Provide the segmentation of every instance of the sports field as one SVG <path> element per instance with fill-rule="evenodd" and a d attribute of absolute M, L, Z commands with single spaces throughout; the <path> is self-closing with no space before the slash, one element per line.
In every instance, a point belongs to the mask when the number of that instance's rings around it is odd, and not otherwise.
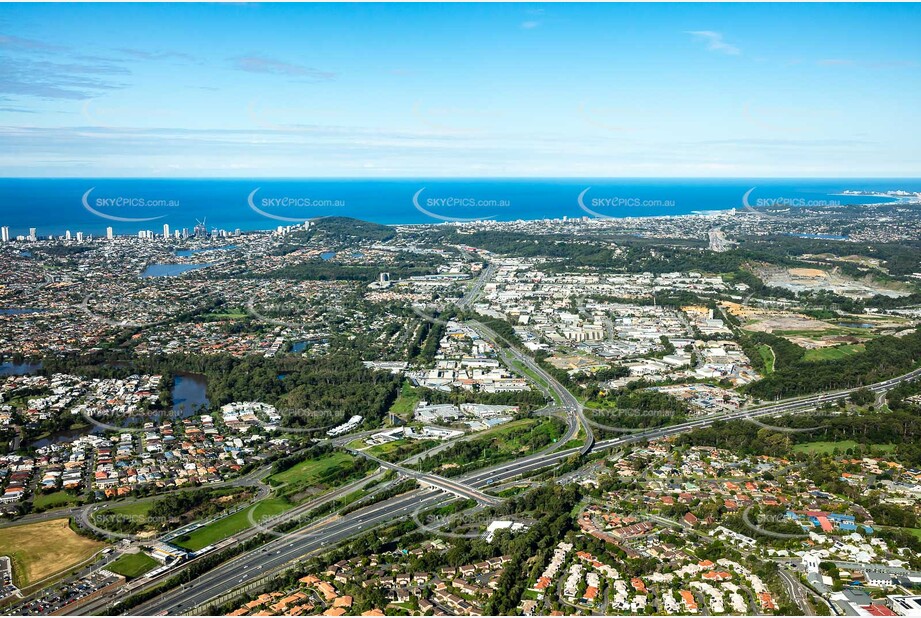
<path fill-rule="evenodd" d="M 220 541 L 251 527 L 250 518 L 250 513 L 252 509 L 252 520 L 258 522 L 279 514 L 291 508 L 292 504 L 280 498 L 268 498 L 259 502 L 253 507 L 248 507 L 196 530 L 189 534 L 175 539 L 172 543 L 191 551 L 196 551 Z"/>
<path fill-rule="evenodd" d="M 865 351 L 865 344 L 849 344 L 830 347 L 818 348 L 807 350 L 804 356 L 805 361 L 838 360 L 845 357 L 860 353 Z"/>
<path fill-rule="evenodd" d="M 123 575 L 129 579 L 136 578 L 158 566 L 158 562 L 144 553 L 139 552 L 132 554 L 127 554 L 123 555 L 111 563 L 106 567 L 108 571 Z"/>

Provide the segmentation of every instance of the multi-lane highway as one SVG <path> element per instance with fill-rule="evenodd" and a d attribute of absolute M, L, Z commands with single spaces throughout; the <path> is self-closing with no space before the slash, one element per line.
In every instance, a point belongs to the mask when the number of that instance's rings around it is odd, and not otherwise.
<path fill-rule="evenodd" d="M 426 489 L 411 492 L 356 511 L 343 517 L 329 519 L 323 526 L 312 526 L 302 531 L 294 531 L 236 559 L 230 561 L 196 579 L 192 585 L 176 589 L 131 610 L 132 615 L 148 615 L 161 613 L 178 614 L 245 583 L 260 578 L 266 573 L 311 553 L 329 547 L 349 538 L 370 530 L 384 523 L 406 517 L 454 498 L 439 490 Z M 472 487 L 485 488 L 494 483 L 545 467 L 577 453 L 579 449 L 570 449 L 555 455 L 528 458 L 465 476 L 461 480 Z"/>
<path fill-rule="evenodd" d="M 172 591 L 134 609 L 133 613 L 147 614 L 163 612 L 180 613 L 196 605 L 205 603 L 216 596 L 300 557 L 324 548 L 388 522 L 437 505 L 451 498 L 444 493 L 432 489 L 414 491 L 349 514 L 318 527 L 312 528 L 309 533 L 292 533 L 287 537 L 271 542 L 263 548 L 249 553 L 202 576 L 191 586 Z M 849 389 L 833 393 L 810 396 L 720 416 L 700 419 L 677 425 L 594 443 L 594 450 L 607 449 L 633 442 L 671 435 L 710 425 L 717 421 L 759 417 L 812 409 L 821 404 L 847 397 L 856 389 Z M 579 453 L 580 447 L 535 455 L 466 475 L 456 480 L 479 489 L 551 466 Z M 921 375 L 921 369 L 869 387 L 876 392 L 888 390 L 904 381 L 914 379 Z"/>
<path fill-rule="evenodd" d="M 472 499 L 483 505 L 490 506 L 498 505 L 502 500 L 484 493 L 468 485 L 436 475 L 422 472 L 383 460 L 365 451 L 348 449 L 354 454 L 365 457 L 377 463 L 382 467 L 396 471 L 406 477 L 414 479 L 422 484 L 451 493 L 459 497 Z"/>
<path fill-rule="evenodd" d="M 494 271 L 494 267 L 491 263 L 487 263 L 487 265 L 464 295 L 462 299 L 457 302 L 459 308 L 464 309 L 477 298 L 485 285 L 491 277 Z"/>
<path fill-rule="evenodd" d="M 453 499 L 451 494 L 477 499 L 489 495 L 482 491 L 493 485 L 552 466 L 576 455 L 681 433 L 722 421 L 746 419 L 810 410 L 829 402 L 846 398 L 857 388 L 798 398 L 726 414 L 700 418 L 677 425 L 650 430 L 606 440 L 596 441 L 579 402 L 573 395 L 529 357 L 516 350 L 500 345 L 501 339 L 484 325 L 475 322 L 471 325 L 485 338 L 514 357 L 548 384 L 570 415 L 570 426 L 569 437 L 580 424 L 588 437 L 581 447 L 562 450 L 547 449 L 534 455 L 465 475 L 452 480 L 422 478 L 429 476 L 397 465 L 379 461 L 385 467 L 397 468 L 400 472 L 430 485 L 358 510 L 341 517 L 335 516 L 302 530 L 290 532 L 257 549 L 244 554 L 204 574 L 188 584 L 169 591 L 133 609 L 132 614 L 179 614 L 206 603 L 226 592 L 250 582 L 305 556 L 324 549 L 388 522 L 411 515 Z M 905 381 L 921 377 L 921 368 L 901 376 L 872 385 L 870 391 L 882 393 Z M 82 613 L 96 611 L 115 599 L 111 597 L 102 599 L 81 609 Z M 496 504 L 495 497 L 489 496 L 491 503 L 481 499 L 481 503 Z"/>
<path fill-rule="evenodd" d="M 594 437 L 592 429 L 584 414 L 584 409 L 582 405 L 574 395 L 534 361 L 531 357 L 523 353 L 512 346 L 501 346 L 502 339 L 488 327 L 477 321 L 471 321 L 467 323 L 482 337 L 491 343 L 497 349 L 507 353 L 548 384 L 550 389 L 555 393 L 562 407 L 577 418 L 585 434 L 585 441 L 581 451 L 584 455 L 591 450 L 594 443 Z"/>

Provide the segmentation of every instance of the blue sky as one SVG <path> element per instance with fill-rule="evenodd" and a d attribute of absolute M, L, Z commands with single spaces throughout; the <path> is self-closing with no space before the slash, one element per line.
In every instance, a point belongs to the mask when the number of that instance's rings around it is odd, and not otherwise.
<path fill-rule="evenodd" d="M 921 177 L 921 6 L 909 4 L 603 4 L 326 4 L 314 5 L 0 4 L 0 176 L 220 177 L 885 177 Z"/>

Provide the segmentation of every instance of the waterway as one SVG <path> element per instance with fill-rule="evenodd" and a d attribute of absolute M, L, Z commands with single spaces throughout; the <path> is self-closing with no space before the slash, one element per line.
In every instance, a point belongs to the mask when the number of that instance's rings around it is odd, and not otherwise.
<path fill-rule="evenodd" d="M 186 418 L 193 415 L 202 407 L 207 408 L 210 404 L 206 394 L 207 388 L 207 380 L 203 374 L 183 373 L 176 373 L 172 393 L 173 406 L 172 408 L 173 416 L 177 418 Z"/>
<path fill-rule="evenodd" d="M 34 363 L 26 362 L 22 363 L 4 362 L 0 364 L 0 376 L 25 375 L 32 375 L 37 373 L 42 367 L 42 363 Z"/>

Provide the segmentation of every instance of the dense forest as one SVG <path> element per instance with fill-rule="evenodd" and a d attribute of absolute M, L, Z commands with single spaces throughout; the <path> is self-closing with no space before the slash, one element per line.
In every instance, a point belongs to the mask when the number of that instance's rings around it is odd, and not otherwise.
<path fill-rule="evenodd" d="M 797 294 L 785 288 L 768 286 L 750 271 L 755 264 L 765 263 L 786 267 L 815 267 L 816 255 L 829 256 L 828 266 L 857 279 L 869 275 L 884 281 L 909 276 L 918 270 L 921 243 L 848 243 L 783 235 L 743 237 L 738 247 L 719 253 L 710 252 L 704 243 L 679 239 L 650 239 L 627 236 L 590 238 L 560 234 L 536 236 L 519 232 L 485 231 L 461 235 L 451 230 L 439 230 L 434 236 L 443 242 L 470 244 L 493 252 L 521 257 L 546 257 L 551 261 L 543 267 L 550 272 L 569 272 L 584 268 L 605 272 L 654 273 L 697 271 L 727 275 L 731 281 L 746 284 L 751 291 L 762 297 L 789 299 L 798 298 L 818 307 L 829 307 L 848 312 L 862 312 L 866 307 L 891 308 L 921 303 L 921 292 L 898 298 L 879 295 L 861 301 L 827 292 Z M 882 270 L 833 258 L 859 255 L 880 261 Z"/>
<path fill-rule="evenodd" d="M 771 346 L 777 359 L 774 372 L 747 386 L 746 391 L 752 396 L 766 400 L 777 399 L 812 393 L 865 386 L 909 372 L 921 363 L 921 329 L 902 337 L 884 336 L 866 342 L 864 352 L 841 359 L 822 361 L 804 361 L 804 349 L 781 338 L 761 333 L 750 335 L 751 344 L 763 343 Z M 750 354 L 753 359 L 758 356 Z"/>
<path fill-rule="evenodd" d="M 328 216 L 312 220 L 309 230 L 294 232 L 288 236 L 290 246 L 298 247 L 309 241 L 327 242 L 338 245 L 351 244 L 362 242 L 385 242 L 397 236 L 394 227 L 347 217 Z"/>
<path fill-rule="evenodd" d="M 890 456 L 910 467 L 921 466 L 921 416 L 916 409 L 843 415 L 838 414 L 799 416 L 793 415 L 771 420 L 771 425 L 802 431 L 785 432 L 762 427 L 752 422 L 742 420 L 715 423 L 711 426 L 694 430 L 680 435 L 677 439 L 678 444 L 701 446 L 714 446 L 742 454 L 760 454 L 781 457 L 791 457 L 794 444 L 816 441 L 841 441 L 852 440 L 869 449 L 874 445 L 896 444 Z"/>
<path fill-rule="evenodd" d="M 687 420 L 689 412 L 689 404 L 666 393 L 638 388 L 624 388 L 597 395 L 589 404 L 593 419 L 598 423 L 634 429 L 659 427 L 683 422 Z"/>
<path fill-rule="evenodd" d="M 399 279 L 433 274 L 444 259 L 437 256 L 421 256 L 413 254 L 400 254 L 400 258 L 397 262 L 378 265 L 352 264 L 345 264 L 333 261 L 326 261 L 319 257 L 307 262 L 290 265 L 259 275 L 254 274 L 249 277 L 263 279 L 268 278 L 298 280 L 331 281 L 356 281 L 367 282 L 376 281 L 381 272 L 389 272 L 393 279 Z"/>
<path fill-rule="evenodd" d="M 493 252 L 528 257 L 565 258 L 565 266 L 595 266 L 601 268 L 627 268 L 629 272 L 664 272 L 676 270 L 702 270 L 706 272 L 734 272 L 747 262 L 760 261 L 789 266 L 803 266 L 802 256 L 829 255 L 833 257 L 859 255 L 879 260 L 891 275 L 904 276 L 917 272 L 921 241 L 905 243 L 858 243 L 806 238 L 781 234 L 743 237 L 739 247 L 722 253 L 706 251 L 706 243 L 682 239 L 648 239 L 624 235 L 588 240 L 584 237 L 559 234 L 538 236 L 519 232 L 485 231 L 462 235 L 452 230 L 438 231 L 445 243 L 462 243 L 487 249 Z M 863 276 L 868 272 L 854 264 L 835 262 L 836 267 L 853 276 Z M 875 275 L 885 277 L 883 271 L 873 271 Z M 611 240 L 618 246 L 612 249 Z"/>

